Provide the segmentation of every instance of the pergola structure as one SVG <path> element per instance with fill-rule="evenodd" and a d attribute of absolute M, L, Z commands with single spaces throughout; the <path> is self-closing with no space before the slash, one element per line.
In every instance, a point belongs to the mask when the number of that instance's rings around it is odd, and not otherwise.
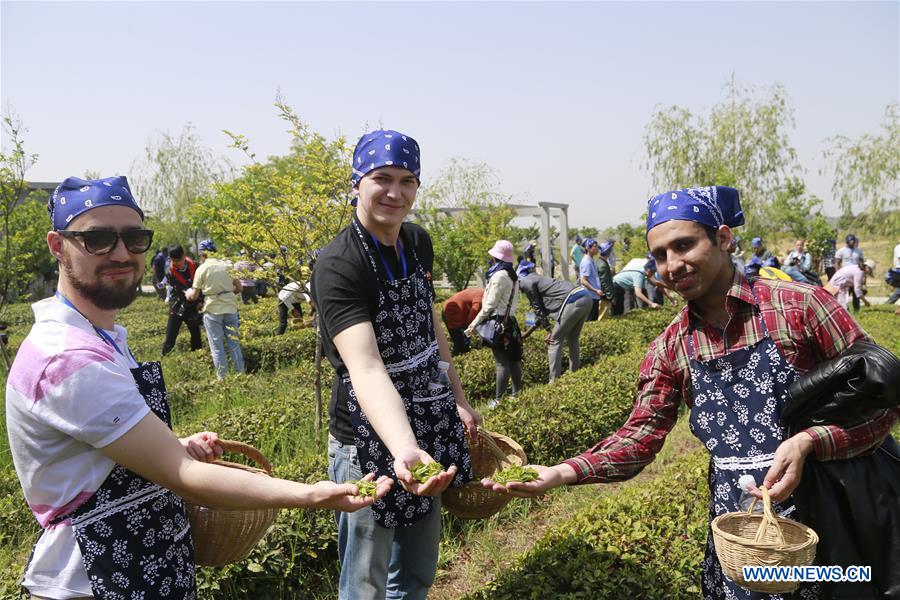
<path fill-rule="evenodd" d="M 538 205 L 512 204 L 505 205 L 514 211 L 516 217 L 529 217 L 538 219 L 540 224 L 539 239 L 539 246 L 541 253 L 541 266 L 544 273 L 549 275 L 551 271 L 550 264 L 551 241 L 550 234 L 551 217 L 556 217 L 558 221 L 559 236 L 558 241 L 561 259 L 560 265 L 564 279 L 569 280 L 569 264 L 568 257 L 569 247 L 567 210 L 569 205 L 565 203 L 543 202 L 538 202 Z M 443 212 L 451 216 L 464 212 L 466 208 L 441 208 Z"/>

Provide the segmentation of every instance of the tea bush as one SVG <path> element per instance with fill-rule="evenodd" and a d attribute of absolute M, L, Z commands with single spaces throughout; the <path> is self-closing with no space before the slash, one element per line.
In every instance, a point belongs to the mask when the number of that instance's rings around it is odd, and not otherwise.
<path fill-rule="evenodd" d="M 704 448 L 697 448 L 676 459 L 650 482 L 630 483 L 604 496 L 599 496 L 597 502 L 546 532 L 529 551 L 518 558 L 492 581 L 472 595 L 470 599 L 510 600 L 556 598 L 639 598 L 643 600 L 693 598 L 699 595 L 699 577 L 708 526 L 708 497 L 706 478 L 708 455 Z"/>
<path fill-rule="evenodd" d="M 302 481 L 320 480 L 326 476 L 325 431 L 317 441 L 314 434 L 314 331 L 292 324 L 284 336 L 275 336 L 277 305 L 273 297 L 241 308 L 241 341 L 250 374 L 215 380 L 208 349 L 188 353 L 188 334 L 183 329 L 174 352 L 162 359 L 172 407 L 174 429 L 181 435 L 207 429 L 256 446 L 274 463 L 276 475 Z M 706 492 L 666 471 L 669 483 L 657 485 L 650 496 L 639 496 L 637 491 L 625 491 L 586 513 L 537 548 L 516 564 L 526 581 L 546 586 L 542 590 L 579 590 L 574 574 L 582 560 L 599 565 L 589 569 L 589 581 L 615 598 L 630 590 L 638 597 L 682 596 L 690 588 L 698 557 L 686 550 L 695 538 L 693 512 L 687 512 L 699 496 L 705 509 Z M 627 417 L 633 406 L 637 369 L 647 344 L 674 318 L 675 310 L 639 311 L 620 318 L 586 324 L 581 340 L 583 368 L 549 385 L 543 331 L 526 341 L 524 370 L 525 390 L 487 415 L 487 427 L 509 435 L 524 445 L 531 461 L 550 463 L 577 453 L 615 430 Z M 198 585 L 203 598 L 323 598 L 335 596 L 337 569 L 334 520 L 330 511 L 282 511 L 272 530 L 244 562 L 226 567 L 199 569 Z M 12 596 L 39 529 L 24 501 L 3 438 L 0 453 L 7 467 L 0 475 L 0 597 Z M 120 321 L 129 329 L 129 343 L 140 360 L 155 360 L 160 354 L 168 308 L 159 300 L 144 297 L 122 312 Z M 494 361 L 489 349 L 478 349 L 455 360 L 470 401 L 477 404 L 494 396 Z M 862 311 L 859 322 L 879 341 L 900 354 L 899 318 L 883 308 Z M 13 352 L 27 333 L 33 317 L 28 305 L 11 305 L 4 315 L 11 324 L 10 346 Z M 478 597 L 537 597 L 500 577 Z M 322 375 L 325 428 L 333 372 L 325 360 Z M 538 572 L 543 558 L 558 566 L 561 584 L 556 588 L 553 568 Z M 655 522 L 638 526 L 624 516 L 647 513 Z M 673 570 L 669 581 L 660 580 L 669 562 Z"/>
<path fill-rule="evenodd" d="M 626 420 L 634 405 L 638 368 L 643 357 L 643 351 L 635 349 L 625 354 L 603 357 L 591 366 L 562 377 L 552 385 L 543 385 L 525 389 L 514 399 L 505 399 L 486 418 L 487 427 L 515 439 L 522 445 L 530 462 L 537 464 L 552 464 L 582 451 L 590 445 L 603 439 L 618 429 Z"/>

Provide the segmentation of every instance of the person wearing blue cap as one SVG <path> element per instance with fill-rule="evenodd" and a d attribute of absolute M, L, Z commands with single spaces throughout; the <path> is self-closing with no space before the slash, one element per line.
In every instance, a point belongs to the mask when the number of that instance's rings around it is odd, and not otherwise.
<path fill-rule="evenodd" d="M 682 402 L 688 406 L 691 431 L 710 452 L 709 484 L 710 488 L 709 518 L 740 510 L 739 477 L 749 474 L 766 487 L 777 512 L 785 518 L 811 518 L 795 502 L 792 494 L 800 483 L 807 457 L 823 462 L 868 455 L 884 443 L 896 447 L 887 435 L 900 410 L 889 408 L 870 411 L 860 423 L 821 423 L 798 430 L 783 431 L 780 420 L 791 383 L 823 361 L 835 358 L 856 341 L 867 339 L 863 330 L 825 289 L 789 281 L 747 278 L 734 267 L 728 252 L 733 229 L 745 223 L 738 191 L 724 186 L 673 190 L 651 198 L 647 207 L 647 242 L 662 280 L 687 300 L 687 306 L 651 344 L 640 368 L 636 404 L 626 423 L 617 432 L 580 454 L 552 467 L 535 466 L 540 477 L 532 482 L 501 485 L 486 478 L 484 487 L 524 497 L 536 497 L 559 485 L 622 481 L 635 476 L 654 459 L 677 420 Z M 817 597 L 818 583 L 801 583 L 798 592 L 778 596 L 751 592 L 738 586 L 723 573 L 710 534 L 700 580 L 704 600 L 779 600 Z M 845 511 L 847 520 L 860 519 L 867 527 L 870 511 L 863 509 Z M 815 528 L 824 542 L 836 523 Z M 877 503 L 860 489 L 860 508 Z M 879 598 L 873 585 L 858 597 Z M 870 529 L 889 536 L 883 523 Z M 758 498 L 763 494 L 755 485 L 749 491 Z M 823 564 L 837 564 L 832 555 Z"/>
<path fill-rule="evenodd" d="M 579 270 L 579 284 L 587 290 L 592 301 L 592 307 L 586 321 L 596 321 L 603 318 L 611 307 L 613 295 L 612 269 L 607 260 L 612 250 L 612 244 L 609 240 L 600 245 L 594 238 L 586 238 L 584 242 L 586 252 L 582 260 Z"/>
<path fill-rule="evenodd" d="M 602 279 L 597 268 L 598 263 L 605 269 L 608 276 L 611 269 L 605 258 L 595 261 L 600 252 L 600 246 L 594 238 L 584 238 L 584 255 L 578 268 L 578 283 L 587 291 L 592 303 L 591 310 L 588 314 L 587 321 L 595 321 L 603 317 L 611 304 L 612 294 L 612 275 Z M 605 278 L 610 280 L 608 289 L 604 287 Z M 607 247 L 607 257 L 612 246 L 610 243 Z"/>
<path fill-rule="evenodd" d="M 553 382 L 562 375 L 562 345 L 564 340 L 569 350 L 569 369 L 573 372 L 580 368 L 580 333 L 593 307 L 593 301 L 585 287 L 564 281 L 536 275 L 534 263 L 522 261 L 517 268 L 520 290 L 525 293 L 536 315 L 536 323 L 523 334 L 523 339 L 529 335 L 538 327 L 542 327 L 548 332 L 545 341 L 548 349 L 549 381 Z M 551 331 L 551 317 L 555 322 Z"/>
<path fill-rule="evenodd" d="M 231 276 L 233 265 L 230 261 L 217 257 L 217 248 L 212 239 L 203 239 L 198 246 L 198 251 L 201 262 L 195 273 L 191 288 L 185 294 L 186 299 L 192 303 L 203 297 L 203 303 L 201 309 L 204 325 L 217 378 L 223 380 L 228 372 L 228 355 L 236 374 L 244 373 L 245 367 L 239 339 L 239 314 L 236 294 L 240 294 L 242 290 L 241 281 Z"/>
<path fill-rule="evenodd" d="M 338 594 L 341 599 L 425 598 L 436 573 L 440 532 L 440 494 L 449 486 L 458 486 L 473 478 L 466 435 L 475 436 L 481 417 L 468 403 L 453 364 L 445 335 L 434 314 L 435 295 L 431 280 L 434 258 L 432 243 L 423 227 L 405 221 L 417 196 L 421 170 L 419 145 L 412 137 L 394 130 L 379 130 L 362 135 L 353 152 L 351 182 L 356 209 L 351 222 L 321 252 L 312 275 L 312 294 L 318 310 L 326 355 L 336 371 L 329 408 L 329 476 L 336 482 L 357 478 L 363 469 L 396 479 L 400 483 L 381 503 L 351 516 L 337 514 L 338 550 L 341 566 Z M 420 463 L 440 462 L 441 472 L 422 483 L 416 482 L 411 471 Z M 446 368 L 449 386 L 441 373 Z"/>
<path fill-rule="evenodd" d="M 643 259 L 633 259 L 627 263 L 622 270 L 614 275 L 613 280 L 614 288 L 613 315 L 622 315 L 640 307 L 642 302 L 653 309 L 657 309 L 661 306 L 645 294 L 644 288 L 647 279 L 645 269 L 647 261 Z"/>
<path fill-rule="evenodd" d="M 89 598 L 196 598 L 194 549 L 183 497 L 202 505 L 228 509 L 300 507 L 354 510 L 371 506 L 377 499 L 360 497 L 358 487 L 325 481 L 312 485 L 272 478 L 208 463 L 224 453 L 217 434 L 204 431 L 180 440 L 173 434 L 163 372 L 159 362 L 139 362 L 129 348 L 126 329 L 115 323 L 119 311 L 135 299 L 153 237 L 124 177 L 86 180 L 72 177 L 59 184 L 47 204 L 53 229 L 45 236 L 49 250 L 60 265 L 57 295 L 34 303 L 35 323 L 17 353 L 6 382 L 6 422 L 12 459 L 27 502 L 43 531 L 27 563 L 22 585 L 31 597 L 54 599 Z M 377 482 L 377 496 L 384 497 L 392 483 L 387 477 Z"/>
<path fill-rule="evenodd" d="M 767 260 L 773 256 L 771 252 L 767 248 L 762 237 L 754 237 L 751 241 L 751 253 L 764 263 Z"/>

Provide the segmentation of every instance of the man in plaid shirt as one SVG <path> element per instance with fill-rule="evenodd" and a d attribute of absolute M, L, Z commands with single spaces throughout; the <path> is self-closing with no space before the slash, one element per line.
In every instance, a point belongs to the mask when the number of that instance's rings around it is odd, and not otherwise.
<path fill-rule="evenodd" d="M 896 409 L 873 412 L 869 420 L 848 429 L 832 425 L 812 427 L 784 440 L 777 421 L 789 384 L 821 361 L 833 358 L 866 334 L 824 289 L 799 283 L 765 279 L 747 280 L 733 265 L 728 252 L 733 227 L 744 224 L 737 191 L 730 188 L 710 187 L 672 191 L 651 198 L 648 208 L 647 242 L 663 281 L 687 299 L 687 306 L 650 346 L 640 369 L 636 404 L 627 422 L 615 433 L 579 455 L 552 467 L 537 466 L 540 478 L 531 483 L 511 483 L 506 487 L 484 479 L 485 487 L 523 497 L 534 497 L 560 485 L 621 481 L 633 477 L 655 458 L 676 421 L 681 401 L 691 408 L 691 430 L 712 453 L 710 517 L 737 509 L 739 475 L 750 473 L 766 485 L 781 515 L 790 515 L 794 509 L 790 495 L 799 483 L 806 457 L 812 453 L 820 461 L 852 458 L 872 451 L 885 439 L 900 411 Z M 704 598 L 751 597 L 721 574 L 710 542 L 702 578 Z M 814 597 L 815 590 L 801 589 L 802 597 Z"/>

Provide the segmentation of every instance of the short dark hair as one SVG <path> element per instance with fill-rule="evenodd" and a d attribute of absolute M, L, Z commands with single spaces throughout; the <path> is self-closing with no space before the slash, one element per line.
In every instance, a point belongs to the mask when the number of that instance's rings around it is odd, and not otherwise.
<path fill-rule="evenodd" d="M 711 242 L 715 245 L 717 242 L 717 233 L 718 229 L 717 228 L 705 225 L 702 226 Z"/>
<path fill-rule="evenodd" d="M 180 245 L 177 245 L 170 247 L 168 253 L 170 258 L 177 260 L 179 260 L 184 257 L 184 248 Z"/>

